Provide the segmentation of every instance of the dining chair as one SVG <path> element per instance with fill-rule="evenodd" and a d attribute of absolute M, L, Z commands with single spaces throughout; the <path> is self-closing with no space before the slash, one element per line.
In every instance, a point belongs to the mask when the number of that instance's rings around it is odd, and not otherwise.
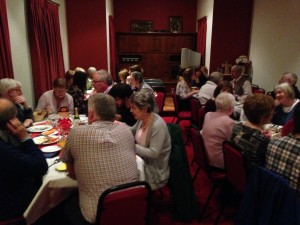
<path fill-rule="evenodd" d="M 157 105 L 159 109 L 159 114 L 162 115 L 164 106 L 165 98 L 166 97 L 165 93 L 161 92 L 156 92 L 155 98 L 156 100 Z"/>
<path fill-rule="evenodd" d="M 99 198 L 95 225 L 114 225 L 118 224 L 127 225 L 148 225 L 148 214 L 151 191 L 150 185 L 144 181 L 136 181 L 138 182 L 133 182 L 119 185 L 109 188 L 103 192 Z"/>
<path fill-rule="evenodd" d="M 0 225 L 25 225 L 27 224 L 25 218 L 22 216 L 15 218 L 3 221 L 4 220 L 0 220 Z"/>
<path fill-rule="evenodd" d="M 212 197 L 217 187 L 223 186 L 225 179 L 225 170 L 211 166 L 209 165 L 208 158 L 204 143 L 202 136 L 198 130 L 192 127 L 191 130 L 192 139 L 192 143 L 195 160 L 198 166 L 197 170 L 194 175 L 193 180 L 194 182 L 201 168 L 202 168 L 212 183 L 212 187 L 208 197 L 207 198 L 205 202 L 202 210 L 199 215 L 198 220 L 200 222 L 204 215 Z"/>
<path fill-rule="evenodd" d="M 234 147 L 232 143 L 225 141 L 223 144 L 224 163 L 225 165 L 226 180 L 230 186 L 235 192 L 235 201 L 240 201 L 246 184 L 247 178 L 243 157 L 240 151 L 239 151 Z M 215 224 L 217 224 L 224 210 L 228 203 L 226 200 L 223 204 L 215 221 Z"/>
<path fill-rule="evenodd" d="M 179 98 L 180 98 L 176 93 L 172 93 L 173 100 L 175 112 L 175 116 L 172 121 L 172 124 L 175 120 L 176 118 L 176 123 L 178 124 L 181 122 L 179 121 L 186 120 L 190 120 L 191 118 L 191 111 L 181 110 L 179 104 Z"/>
<path fill-rule="evenodd" d="M 197 128 L 195 129 L 199 129 L 199 123 L 198 110 L 201 106 L 200 101 L 196 98 L 191 98 L 190 102 L 191 106 L 191 126 Z"/>

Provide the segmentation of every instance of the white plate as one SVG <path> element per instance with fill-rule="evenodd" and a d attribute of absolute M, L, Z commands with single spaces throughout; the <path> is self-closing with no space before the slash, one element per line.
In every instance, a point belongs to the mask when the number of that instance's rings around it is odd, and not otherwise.
<path fill-rule="evenodd" d="M 34 126 L 27 128 L 27 131 L 30 132 L 42 132 L 47 131 L 53 128 L 53 126 L 49 125 L 38 125 Z"/>
<path fill-rule="evenodd" d="M 58 136 L 52 135 L 54 136 L 50 135 L 52 136 L 38 136 L 32 139 L 33 140 L 35 144 L 40 145 L 47 145 L 52 144 L 58 142 L 58 141 L 60 137 Z"/>
<path fill-rule="evenodd" d="M 55 145 L 56 146 L 47 146 L 42 148 L 41 151 L 45 153 L 50 153 L 60 151 L 61 148 L 60 147 Z"/>

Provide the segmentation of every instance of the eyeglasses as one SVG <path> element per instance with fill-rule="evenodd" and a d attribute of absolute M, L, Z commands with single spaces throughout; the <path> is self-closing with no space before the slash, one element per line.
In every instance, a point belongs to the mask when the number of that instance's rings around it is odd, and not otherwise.
<path fill-rule="evenodd" d="M 95 80 L 91 81 L 95 84 L 102 81 L 98 80 L 100 81 L 93 81 Z"/>

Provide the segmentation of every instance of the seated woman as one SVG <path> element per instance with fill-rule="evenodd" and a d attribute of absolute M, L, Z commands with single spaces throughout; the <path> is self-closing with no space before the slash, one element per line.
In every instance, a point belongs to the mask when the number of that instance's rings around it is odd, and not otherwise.
<path fill-rule="evenodd" d="M 69 87 L 68 92 L 73 98 L 74 103 L 74 107 L 77 107 L 80 114 L 87 114 L 87 101 L 85 101 L 84 95 L 86 88 L 87 75 L 86 73 L 81 71 L 76 71 L 73 77 L 73 82 L 71 86 Z"/>
<path fill-rule="evenodd" d="M 275 113 L 271 122 L 277 125 L 283 125 L 292 118 L 293 112 L 295 106 L 299 101 L 299 99 L 295 99 L 295 95 L 292 87 L 287 83 L 283 83 L 275 87 L 275 93 L 277 102 L 280 104 L 275 107 Z"/>
<path fill-rule="evenodd" d="M 192 87 L 197 87 L 199 89 L 205 84 L 208 79 L 209 74 L 208 73 L 207 67 L 203 66 L 202 67 L 198 66 L 199 67 L 196 67 L 194 71 L 194 75 L 192 81 Z"/>
<path fill-rule="evenodd" d="M 188 68 L 183 70 L 182 75 L 179 79 L 176 88 L 176 95 L 180 97 L 180 99 L 178 103 L 179 105 L 179 110 L 190 110 L 190 103 L 189 98 L 190 98 L 194 95 L 192 94 L 196 94 L 200 91 L 198 90 L 191 90 L 191 85 L 193 73 L 193 69 L 192 68 Z"/>
<path fill-rule="evenodd" d="M 258 166 L 264 166 L 265 162 L 265 156 L 268 143 L 269 145 L 270 139 L 264 133 L 263 126 L 271 121 L 274 110 L 275 104 L 273 98 L 269 96 L 261 94 L 254 94 L 246 97 L 243 107 L 244 112 L 248 121 L 237 123 L 233 128 L 231 140 L 235 145 L 241 152 L 244 158 L 246 169 L 249 172 L 253 167 Z"/>
<path fill-rule="evenodd" d="M 214 97 L 208 100 L 205 105 L 205 113 L 210 112 L 215 112 L 216 110 L 216 105 L 215 100 L 218 95 L 223 92 L 233 93 L 233 88 L 231 83 L 227 81 L 222 81 L 216 88 L 213 95 Z"/>
<path fill-rule="evenodd" d="M 154 107 L 154 100 L 152 92 L 146 89 L 142 89 L 141 91 L 133 93 L 130 98 L 131 107 L 131 111 L 137 122 L 132 128 L 132 131 L 135 137 L 136 143 L 136 148 L 137 154 L 144 159 L 145 163 L 145 179 L 150 185 L 153 190 L 162 187 L 167 184 L 169 176 L 169 159 L 171 148 L 171 141 L 167 126 L 164 120 L 157 114 L 153 113 Z"/>
<path fill-rule="evenodd" d="M 228 117 L 234 112 L 235 99 L 233 95 L 225 92 L 218 95 L 215 100 L 216 108 L 216 112 L 208 112 L 205 116 L 202 132 L 203 139 L 208 156 L 208 160 L 210 165 L 215 167 L 224 169 L 223 144 L 224 141 L 229 141 L 231 136 L 233 126 L 235 125 L 235 121 Z"/>
<path fill-rule="evenodd" d="M 118 74 L 119 80 L 120 78 L 120 83 L 126 83 L 126 80 L 129 75 L 129 71 L 125 68 L 121 70 L 120 70 Z"/>

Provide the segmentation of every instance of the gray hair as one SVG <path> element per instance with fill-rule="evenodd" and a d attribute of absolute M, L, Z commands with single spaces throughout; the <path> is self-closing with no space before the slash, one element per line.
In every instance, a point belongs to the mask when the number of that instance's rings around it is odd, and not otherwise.
<path fill-rule="evenodd" d="M 215 102 L 217 111 L 226 112 L 230 110 L 234 107 L 236 102 L 234 97 L 231 93 L 223 92 L 216 97 Z"/>
<path fill-rule="evenodd" d="M 15 105 L 10 101 L 6 99 L 2 98 L 0 101 L 2 103 L 4 101 L 8 101 L 10 103 L 8 107 L 0 107 L 0 127 L 5 127 L 7 122 L 11 119 L 15 117 L 17 113 L 17 109 Z"/>
<path fill-rule="evenodd" d="M 147 110 L 147 112 L 151 112 L 154 110 L 155 106 L 155 99 L 153 92 L 150 90 L 145 88 L 132 94 L 129 99 L 130 103 L 134 104 L 135 105 L 140 109 L 146 108 Z"/>
<path fill-rule="evenodd" d="M 89 97 L 88 102 L 88 107 L 89 109 L 93 109 L 95 111 L 96 115 L 100 117 L 101 121 L 113 121 L 115 117 L 116 112 L 117 112 L 115 99 L 111 96 L 107 94 L 102 93 L 98 93 Z"/>
<path fill-rule="evenodd" d="M 7 93 L 9 89 L 16 88 L 18 86 L 22 87 L 21 86 L 21 82 L 18 81 L 10 78 L 4 78 L 0 80 L 0 97 L 4 97 Z"/>
<path fill-rule="evenodd" d="M 212 72 L 209 77 L 208 80 L 214 82 L 216 84 L 218 84 L 221 80 L 222 82 L 223 76 L 223 74 L 219 72 Z"/>
<path fill-rule="evenodd" d="M 243 67 L 239 65 L 235 65 L 230 69 L 237 71 L 240 75 L 242 73 L 243 69 Z"/>
<path fill-rule="evenodd" d="M 97 71 L 95 67 L 89 67 L 87 71 L 87 74 L 91 75 Z"/>
<path fill-rule="evenodd" d="M 295 73 L 290 72 L 286 72 L 282 74 L 282 79 L 284 77 L 288 77 L 291 82 L 292 85 L 295 85 L 297 82 L 298 77 L 297 76 Z"/>
<path fill-rule="evenodd" d="M 95 72 L 94 74 L 98 74 L 99 76 L 99 81 L 106 82 L 106 84 L 110 86 L 112 83 L 112 78 L 110 74 L 109 74 L 107 70 L 102 69 L 100 70 Z"/>
<path fill-rule="evenodd" d="M 280 90 L 285 93 L 288 98 L 293 99 L 295 98 L 295 94 L 293 89 L 290 84 L 286 83 L 282 83 L 278 85 L 275 88 L 275 93 L 279 90 Z"/>

